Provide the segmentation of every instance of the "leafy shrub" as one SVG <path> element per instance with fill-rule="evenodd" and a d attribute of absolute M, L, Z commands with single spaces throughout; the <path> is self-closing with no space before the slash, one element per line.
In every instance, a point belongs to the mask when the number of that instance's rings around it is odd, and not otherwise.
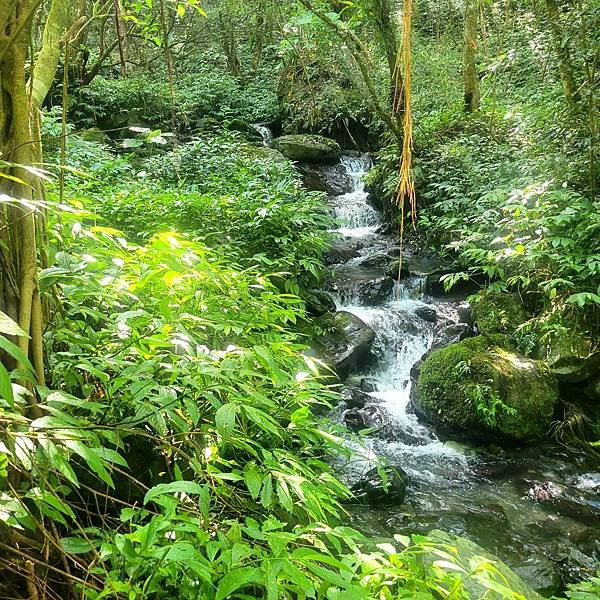
<path fill-rule="evenodd" d="M 100 125 L 122 127 L 129 121 L 138 120 L 149 123 L 155 127 L 172 128 L 172 112 L 180 129 L 195 128 L 202 117 L 211 117 L 221 120 L 228 117 L 235 117 L 254 122 L 269 122 L 277 119 L 279 110 L 275 89 L 253 78 L 246 86 L 229 73 L 215 66 L 206 65 L 176 83 L 172 99 L 167 80 L 157 80 L 140 74 L 122 79 L 95 78 L 90 84 L 75 91 L 69 108 L 70 116 L 78 126 Z"/>
<path fill-rule="evenodd" d="M 289 291 L 298 292 L 297 283 L 304 284 L 319 277 L 322 266 L 322 256 L 329 242 L 332 222 L 323 204 L 321 193 L 308 193 L 301 189 L 295 170 L 287 160 L 269 160 L 269 155 L 243 143 L 232 133 L 215 136 L 207 136 L 176 148 L 172 152 L 149 159 L 142 166 L 144 176 L 134 181 L 128 179 L 109 191 L 104 187 L 107 180 L 92 182 L 88 191 L 77 195 L 81 201 L 104 217 L 108 222 L 140 240 L 148 239 L 155 233 L 172 229 L 188 232 L 211 246 L 223 246 L 228 256 L 246 266 L 259 264 L 272 273 L 281 273 Z M 109 158 L 106 168 L 119 162 Z"/>
<path fill-rule="evenodd" d="M 418 593 L 430 599 L 451 588 L 453 597 L 470 597 L 462 581 L 476 580 L 515 599 L 490 561 L 464 562 L 452 547 L 396 536 L 393 544 L 374 544 L 355 531 L 338 525 L 340 501 L 350 493 L 333 475 L 325 458 L 343 450 L 329 426 L 313 417 L 313 409 L 335 398 L 316 376 L 317 370 L 286 326 L 301 315 L 297 298 L 280 293 L 256 271 L 235 269 L 205 247 L 173 233 L 159 234 L 145 248 L 130 244 L 115 231 L 97 227 L 88 229 L 69 223 L 58 228 L 65 249 L 42 275 L 43 286 L 58 286 L 63 308 L 46 340 L 51 356 L 51 387 L 61 387 L 40 408 L 46 414 L 39 423 L 82 441 L 50 452 L 48 438 L 32 439 L 37 471 L 55 470 L 56 491 L 37 504 L 59 529 L 64 557 L 78 573 L 83 561 L 95 564 L 88 584 L 77 583 L 83 597 L 188 598 L 272 597 L 285 596 L 375 598 Z M 87 502 L 87 527 L 70 507 L 68 494 L 82 485 L 104 507 L 97 514 Z M 109 491 L 70 470 L 69 462 L 75 454 Z M 136 504 L 123 492 L 123 473 L 140 492 Z M 158 456 L 159 469 L 148 480 L 143 473 Z M 14 524 L 27 520 L 27 511 L 13 514 Z M 419 558 L 429 552 L 438 559 L 425 564 Z M 135 455 L 141 440 L 144 455 Z"/>

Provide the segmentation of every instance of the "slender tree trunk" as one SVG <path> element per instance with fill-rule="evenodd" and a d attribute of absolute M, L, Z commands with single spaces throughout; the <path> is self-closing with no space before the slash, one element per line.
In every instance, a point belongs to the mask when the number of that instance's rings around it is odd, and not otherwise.
<path fill-rule="evenodd" d="M 545 0 L 546 7 L 550 29 L 552 34 L 554 48 L 558 60 L 561 79 L 566 99 L 571 106 L 575 101 L 575 86 L 572 62 L 568 45 L 564 43 L 564 36 L 562 27 L 560 21 L 560 11 L 556 0 Z"/>
<path fill-rule="evenodd" d="M 474 112 L 479 109 L 481 98 L 479 80 L 476 64 L 477 40 L 477 34 L 479 22 L 479 9 L 477 0 L 467 0 L 465 8 L 464 29 L 463 67 L 464 79 L 464 110 L 467 112 Z"/>
<path fill-rule="evenodd" d="M 122 78 L 127 75 L 127 38 L 122 16 L 122 9 L 121 0 L 114 0 L 115 27 L 117 35 Z"/>
<path fill-rule="evenodd" d="M 398 32 L 399 27 L 394 14 L 394 4 L 392 0 L 369 0 L 368 4 L 371 23 L 374 28 L 380 45 L 385 54 L 390 78 L 390 103 L 394 119 L 400 118 L 403 110 L 403 90 L 404 84 L 399 61 L 401 53 Z"/>
<path fill-rule="evenodd" d="M 60 54 L 60 43 L 69 22 L 69 0 L 52 0 L 44 31 L 43 44 L 32 72 L 32 77 L 28 85 L 26 75 L 26 65 L 29 52 L 33 15 L 40 4 L 39 0 L 4 0 L 0 9 L 0 149 L 2 158 L 7 164 L 0 166 L 0 192 L 6 200 L 0 204 L 0 309 L 14 319 L 28 335 L 17 340 L 20 349 L 34 363 L 38 383 L 44 384 L 42 336 L 42 310 L 37 278 L 39 253 L 38 238 L 45 224 L 44 212 L 38 207 L 42 188 L 41 181 L 32 172 L 30 167 L 41 161 L 41 148 L 39 144 L 39 111 L 54 77 Z"/>

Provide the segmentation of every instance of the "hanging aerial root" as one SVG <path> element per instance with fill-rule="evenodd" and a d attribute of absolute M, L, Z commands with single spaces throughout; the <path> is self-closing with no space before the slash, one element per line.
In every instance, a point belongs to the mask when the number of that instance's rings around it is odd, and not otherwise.
<path fill-rule="evenodd" d="M 396 65 L 402 64 L 402 74 L 399 68 L 396 69 L 397 84 L 402 82 L 402 92 L 398 102 L 402 101 L 403 115 L 403 142 L 399 173 L 399 179 L 396 191 L 396 201 L 400 208 L 400 255 L 398 279 L 400 280 L 402 268 L 402 253 L 404 237 L 405 206 L 408 200 L 413 228 L 416 228 L 416 217 L 417 213 L 414 181 L 412 171 L 413 147 L 413 121 L 411 104 L 412 71 L 411 41 L 413 0 L 405 0 L 403 10 L 403 30 L 402 43 Z"/>

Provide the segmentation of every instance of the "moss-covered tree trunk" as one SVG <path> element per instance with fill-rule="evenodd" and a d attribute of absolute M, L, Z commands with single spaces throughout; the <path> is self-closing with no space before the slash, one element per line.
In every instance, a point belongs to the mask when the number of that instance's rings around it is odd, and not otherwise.
<path fill-rule="evenodd" d="M 473 112 L 479 109 L 481 98 L 479 80 L 476 64 L 477 40 L 477 33 L 479 22 L 479 9 L 477 0 L 467 0 L 465 7 L 464 30 L 463 64 L 464 80 L 464 108 L 466 112 Z"/>
<path fill-rule="evenodd" d="M 393 0 L 368 0 L 368 9 L 367 13 L 370 17 L 371 23 L 375 31 L 380 45 L 385 54 L 390 78 L 390 100 L 392 113 L 396 119 L 403 110 L 403 79 L 399 62 L 400 54 L 400 45 L 398 33 L 399 28 L 395 14 L 395 5 Z"/>
<path fill-rule="evenodd" d="M 549 26 L 551 31 L 555 52 L 558 60 L 560 73 L 565 96 L 569 104 L 573 104 L 575 100 L 575 80 L 568 41 L 565 37 L 561 23 L 559 6 L 556 0 L 545 0 L 545 4 L 548 17 Z"/>
<path fill-rule="evenodd" d="M 0 6 L 0 148 L 2 162 L 0 169 L 0 310 L 9 315 L 29 335 L 16 340 L 24 354 L 30 358 L 34 366 L 38 382 L 44 384 L 44 368 L 42 338 L 42 311 L 37 278 L 38 264 L 38 243 L 44 224 L 44 213 L 40 206 L 42 185 L 31 169 L 41 161 L 41 148 L 39 142 L 39 111 L 52 83 L 60 55 L 60 41 L 69 22 L 69 0 L 52 0 L 44 31 L 43 44 L 28 83 L 26 72 L 26 65 L 29 53 L 33 17 L 40 3 L 36 0 L 4 0 Z"/>

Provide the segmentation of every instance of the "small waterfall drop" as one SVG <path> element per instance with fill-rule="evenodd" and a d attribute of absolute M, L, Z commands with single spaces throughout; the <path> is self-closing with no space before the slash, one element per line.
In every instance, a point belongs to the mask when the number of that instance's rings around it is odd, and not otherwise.
<path fill-rule="evenodd" d="M 256 129 L 263 139 L 263 146 L 270 147 L 273 141 L 274 137 L 272 131 L 266 126 L 262 124 L 253 124 L 252 126 Z"/>
<path fill-rule="evenodd" d="M 382 218 L 380 214 L 368 201 L 368 194 L 365 190 L 364 177 L 372 165 L 370 159 L 367 155 L 342 157 L 341 162 L 350 178 L 351 190 L 347 193 L 336 197 L 333 203 L 335 215 L 341 225 L 337 231 L 344 236 L 356 238 L 375 233 L 377 229 L 382 223 Z"/>

